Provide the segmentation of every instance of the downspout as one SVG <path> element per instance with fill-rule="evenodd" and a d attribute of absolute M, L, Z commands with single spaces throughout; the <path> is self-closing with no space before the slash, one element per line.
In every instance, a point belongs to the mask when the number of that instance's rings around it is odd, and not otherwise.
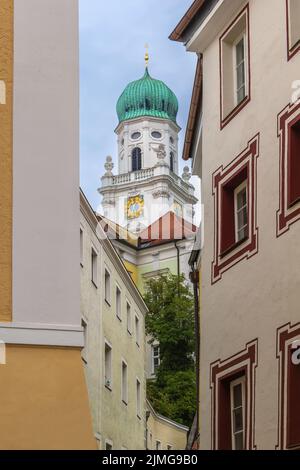
<path fill-rule="evenodd" d="M 195 340 L 196 362 L 196 400 L 197 404 L 196 419 L 196 439 L 198 442 L 199 436 L 199 431 L 200 419 L 199 415 L 200 401 L 200 310 L 199 312 L 200 302 L 199 296 L 200 294 L 200 278 L 199 271 L 195 269 L 195 265 L 193 262 L 191 265 L 192 271 L 190 274 L 190 278 L 193 284 L 194 300 L 194 307 L 195 329 Z"/>
<path fill-rule="evenodd" d="M 180 297 L 180 249 L 177 244 L 178 242 L 177 240 L 175 243 L 175 247 L 177 251 L 177 273 L 178 291 L 178 297 Z"/>

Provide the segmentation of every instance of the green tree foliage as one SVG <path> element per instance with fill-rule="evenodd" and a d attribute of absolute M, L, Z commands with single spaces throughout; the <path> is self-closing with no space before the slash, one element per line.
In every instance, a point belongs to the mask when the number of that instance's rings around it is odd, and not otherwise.
<path fill-rule="evenodd" d="M 182 275 L 179 279 L 174 274 L 149 280 L 147 284 L 145 298 L 149 311 L 146 320 L 146 331 L 151 338 L 158 341 L 160 345 L 160 356 L 161 362 L 156 375 L 156 380 L 148 382 L 147 390 L 148 397 L 157 412 L 188 426 L 192 424 L 196 408 L 196 386 L 194 357 L 195 347 L 194 318 L 194 308 L 193 297 Z"/>

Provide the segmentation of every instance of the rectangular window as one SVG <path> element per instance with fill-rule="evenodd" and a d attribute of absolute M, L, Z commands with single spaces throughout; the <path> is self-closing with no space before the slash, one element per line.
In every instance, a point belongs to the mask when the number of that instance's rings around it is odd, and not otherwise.
<path fill-rule="evenodd" d="M 105 387 L 111 390 L 112 388 L 112 350 L 111 346 L 107 343 L 105 343 L 105 368 L 104 381 Z"/>
<path fill-rule="evenodd" d="M 248 210 L 247 185 L 247 181 L 245 181 L 234 190 L 235 219 L 235 239 L 236 243 L 237 243 L 246 239 L 248 235 Z"/>
<path fill-rule="evenodd" d="M 287 0 L 287 10 L 288 12 L 287 16 L 288 22 L 287 26 L 288 30 L 288 58 L 291 59 L 300 49 L 300 4 L 299 0 Z"/>
<path fill-rule="evenodd" d="M 110 441 L 106 441 L 105 444 L 105 450 L 109 451 L 113 450 L 113 443 Z"/>
<path fill-rule="evenodd" d="M 233 249 L 239 241 L 240 242 L 246 238 L 248 233 L 248 221 L 247 217 L 248 212 L 247 201 L 247 183 L 248 179 L 247 168 L 243 168 L 227 182 L 221 187 L 221 251 L 222 255 L 227 254 L 228 251 Z"/>
<path fill-rule="evenodd" d="M 92 247 L 91 254 L 91 279 L 93 284 L 97 287 L 97 268 L 98 262 L 97 260 L 98 256 L 95 250 Z"/>
<path fill-rule="evenodd" d="M 110 296 L 110 282 L 111 284 L 110 278 L 110 274 L 106 268 L 105 270 L 105 300 L 110 306 L 111 301 Z"/>
<path fill-rule="evenodd" d="M 231 420 L 232 442 L 232 450 L 245 450 L 245 376 L 235 381 L 231 382 L 230 387 L 231 409 Z"/>
<path fill-rule="evenodd" d="M 162 449 L 162 445 L 160 441 L 157 440 L 156 443 L 156 450 L 161 450 Z"/>
<path fill-rule="evenodd" d="M 235 88 L 235 106 L 239 105 L 243 101 L 246 96 L 246 52 L 245 48 L 246 44 L 246 37 L 244 32 L 241 37 L 235 42 L 234 47 L 234 74 L 235 80 L 234 84 Z"/>
<path fill-rule="evenodd" d="M 136 343 L 139 347 L 140 343 L 140 324 L 138 316 L 135 316 L 135 331 L 136 339 Z"/>
<path fill-rule="evenodd" d="M 250 99 L 250 81 L 249 58 L 249 10 L 248 5 L 226 30 L 220 38 L 220 56 L 221 78 L 221 129 L 225 126 L 240 110 Z"/>
<path fill-rule="evenodd" d="M 122 400 L 127 406 L 128 402 L 128 369 L 127 365 L 123 360 L 122 363 Z"/>
<path fill-rule="evenodd" d="M 291 227 L 295 223 L 300 219 L 300 104 L 297 100 L 296 102 L 287 106 L 278 116 L 278 135 L 279 139 L 280 179 L 280 185 L 279 189 L 280 199 L 279 209 L 277 213 L 277 237 L 285 234 Z"/>
<path fill-rule="evenodd" d="M 82 267 L 83 265 L 83 241 L 84 243 L 83 231 L 84 230 L 80 229 L 80 263 Z"/>
<path fill-rule="evenodd" d="M 295 124 L 290 127 L 290 136 L 288 164 L 288 179 L 289 177 L 288 186 L 289 192 L 288 197 L 288 201 L 289 207 L 300 201 L 300 118 Z"/>
<path fill-rule="evenodd" d="M 127 314 L 127 330 L 131 335 L 132 333 L 132 326 L 131 311 L 131 307 L 129 303 L 127 302 L 126 306 Z"/>
<path fill-rule="evenodd" d="M 137 378 L 136 383 L 136 387 L 137 405 L 137 415 L 140 419 L 141 417 L 141 384 L 139 380 Z"/>
<path fill-rule="evenodd" d="M 121 307 L 122 298 L 121 300 L 121 291 L 117 285 L 116 287 L 116 314 L 119 320 L 121 320 L 122 316 Z"/>
<path fill-rule="evenodd" d="M 159 345 L 152 345 L 152 374 L 155 375 L 160 364 L 160 349 Z"/>
<path fill-rule="evenodd" d="M 83 319 L 82 318 L 81 324 L 83 329 L 84 341 L 84 346 L 81 353 L 82 360 L 86 363 L 87 363 L 87 339 L 88 341 L 87 332 L 87 322 Z"/>

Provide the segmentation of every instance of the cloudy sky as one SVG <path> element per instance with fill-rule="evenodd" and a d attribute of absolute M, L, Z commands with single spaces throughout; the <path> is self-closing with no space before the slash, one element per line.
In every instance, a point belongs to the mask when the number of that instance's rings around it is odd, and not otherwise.
<path fill-rule="evenodd" d="M 180 136 L 180 154 L 182 148 L 195 69 L 195 55 L 186 52 L 183 45 L 169 41 L 168 36 L 192 2 L 192 0 L 80 0 L 80 50 L 81 72 L 81 186 L 95 209 L 99 204 L 101 199 L 96 190 L 100 185 L 100 178 L 104 171 L 104 163 L 106 155 L 111 155 L 116 163 L 117 154 L 116 137 L 114 130 L 117 125 L 116 102 L 125 87 L 129 82 L 140 78 L 144 72 L 144 44 L 149 43 L 150 63 L 149 70 L 153 77 L 163 80 L 177 95 L 180 107 L 178 118 L 178 122 L 182 129 Z M 181 168 L 184 163 L 181 159 Z"/>

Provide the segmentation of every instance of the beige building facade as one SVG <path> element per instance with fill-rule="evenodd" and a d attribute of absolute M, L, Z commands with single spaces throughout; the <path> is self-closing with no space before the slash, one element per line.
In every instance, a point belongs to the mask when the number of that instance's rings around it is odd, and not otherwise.
<path fill-rule="evenodd" d="M 194 170 L 202 179 L 202 189 L 204 246 L 201 251 L 202 281 L 201 286 L 200 411 L 200 449 L 296 449 L 300 447 L 299 395 L 300 391 L 299 347 L 300 333 L 299 293 L 300 275 L 299 267 L 300 205 L 300 104 L 299 100 L 300 40 L 299 1 L 290 0 L 222 0 L 196 0 L 171 35 L 171 39 L 184 42 L 187 50 L 198 54 L 198 64 L 184 150 L 184 159 L 192 158 Z"/>
<path fill-rule="evenodd" d="M 98 442 L 98 448 L 104 450 L 143 450 L 146 445 L 146 373 L 145 317 L 147 308 L 138 290 L 131 278 L 117 252 L 99 224 L 99 221 L 82 192 L 80 193 L 81 207 L 80 242 L 81 248 L 81 305 L 82 323 L 85 333 L 85 345 L 82 354 L 88 386 L 95 436 Z"/>
<path fill-rule="evenodd" d="M 147 450 L 162 450 L 166 451 L 185 450 L 187 443 L 188 428 L 155 412 L 150 402 L 147 399 Z"/>

